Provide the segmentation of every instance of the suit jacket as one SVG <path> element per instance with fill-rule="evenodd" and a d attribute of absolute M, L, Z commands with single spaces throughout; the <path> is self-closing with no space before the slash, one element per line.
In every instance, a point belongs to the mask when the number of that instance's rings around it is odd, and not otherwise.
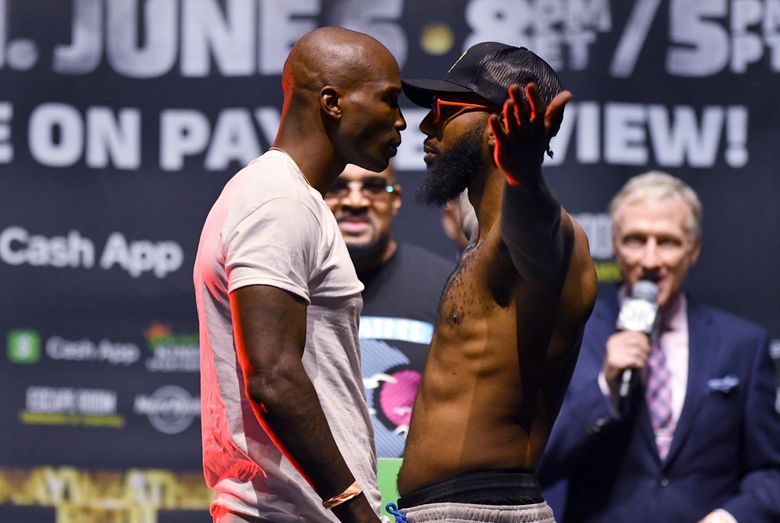
<path fill-rule="evenodd" d="M 780 416 L 774 407 L 776 393 L 766 331 L 732 315 L 699 305 L 688 298 L 689 366 L 685 399 L 667 459 L 662 462 L 657 454 L 652 427 L 640 383 L 618 412 L 600 390 L 596 379 L 602 368 L 607 338 L 614 333 L 619 308 L 616 291 L 611 290 L 608 296 L 600 298 L 587 325 L 579 358 L 563 405 L 540 464 L 539 473 L 543 487 L 561 479 L 568 480 L 564 522 L 629 522 L 694 523 L 716 508 L 725 508 L 741 523 L 780 522 Z"/>

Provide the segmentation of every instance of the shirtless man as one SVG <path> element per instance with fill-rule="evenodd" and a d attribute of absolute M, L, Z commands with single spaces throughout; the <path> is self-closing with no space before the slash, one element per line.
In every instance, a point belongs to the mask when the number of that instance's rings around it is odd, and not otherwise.
<path fill-rule="evenodd" d="M 428 203 L 441 204 L 456 197 L 466 188 L 479 222 L 478 236 L 466 250 L 444 292 L 422 382 L 413 411 L 403 466 L 399 475 L 400 509 L 408 521 L 554 522 L 551 509 L 542 499 L 533 473 L 554 422 L 577 359 L 582 333 L 595 299 L 596 279 L 585 233 L 551 195 L 540 173 L 543 155 L 562 120 L 564 107 L 572 95 L 561 90 L 557 76 L 547 63 L 528 50 L 491 42 L 474 45 L 457 61 L 442 80 L 404 80 L 404 92 L 415 104 L 432 108 L 419 127 L 427 137 L 423 148 L 430 173 L 419 194 Z"/>
<path fill-rule="evenodd" d="M 322 198 L 348 162 L 381 172 L 396 152 L 405 123 L 397 102 L 402 90 L 398 65 L 389 50 L 368 35 L 330 26 L 307 33 L 293 46 L 282 73 L 284 96 L 281 123 L 273 148 L 253 161 L 229 181 L 208 216 L 201 237 L 193 273 L 200 324 L 203 461 L 206 484 L 216 492 L 211 510 L 215 523 L 323 523 L 340 522 L 379 523 L 373 431 L 361 380 L 358 332 L 362 285 L 358 280 L 334 216 Z"/>

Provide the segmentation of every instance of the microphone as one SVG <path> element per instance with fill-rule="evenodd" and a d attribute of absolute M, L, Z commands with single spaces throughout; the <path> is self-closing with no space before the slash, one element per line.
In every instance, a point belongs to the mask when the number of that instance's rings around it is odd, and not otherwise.
<path fill-rule="evenodd" d="M 658 317 L 658 307 L 657 303 L 658 289 L 654 282 L 647 280 L 639 280 L 633 287 L 629 296 L 623 301 L 616 324 L 617 330 L 626 331 L 641 332 L 651 337 Z M 629 368 L 622 371 L 619 392 L 619 399 L 625 399 L 628 395 L 634 370 Z"/>

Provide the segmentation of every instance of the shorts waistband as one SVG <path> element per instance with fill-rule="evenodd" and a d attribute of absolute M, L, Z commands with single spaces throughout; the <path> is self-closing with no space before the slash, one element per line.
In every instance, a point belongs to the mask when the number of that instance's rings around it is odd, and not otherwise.
<path fill-rule="evenodd" d="M 426 504 L 450 502 L 489 505 L 525 505 L 539 503 L 543 501 L 540 488 L 534 474 L 527 472 L 481 471 L 453 477 L 436 484 L 415 491 L 399 499 L 398 504 L 399 508 L 408 508 Z"/>

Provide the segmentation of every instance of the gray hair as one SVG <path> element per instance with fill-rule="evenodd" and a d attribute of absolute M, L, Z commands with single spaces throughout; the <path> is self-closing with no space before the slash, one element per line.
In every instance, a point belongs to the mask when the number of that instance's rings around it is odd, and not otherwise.
<path fill-rule="evenodd" d="M 702 208 L 700 201 L 695 191 L 687 184 L 681 180 L 664 172 L 658 171 L 650 171 L 630 178 L 612 200 L 609 206 L 609 213 L 614 225 L 618 213 L 623 206 L 634 203 L 650 201 L 677 200 L 683 203 L 690 211 L 691 219 L 689 225 L 689 232 L 693 241 L 698 242 L 701 238 L 701 230 Z"/>

